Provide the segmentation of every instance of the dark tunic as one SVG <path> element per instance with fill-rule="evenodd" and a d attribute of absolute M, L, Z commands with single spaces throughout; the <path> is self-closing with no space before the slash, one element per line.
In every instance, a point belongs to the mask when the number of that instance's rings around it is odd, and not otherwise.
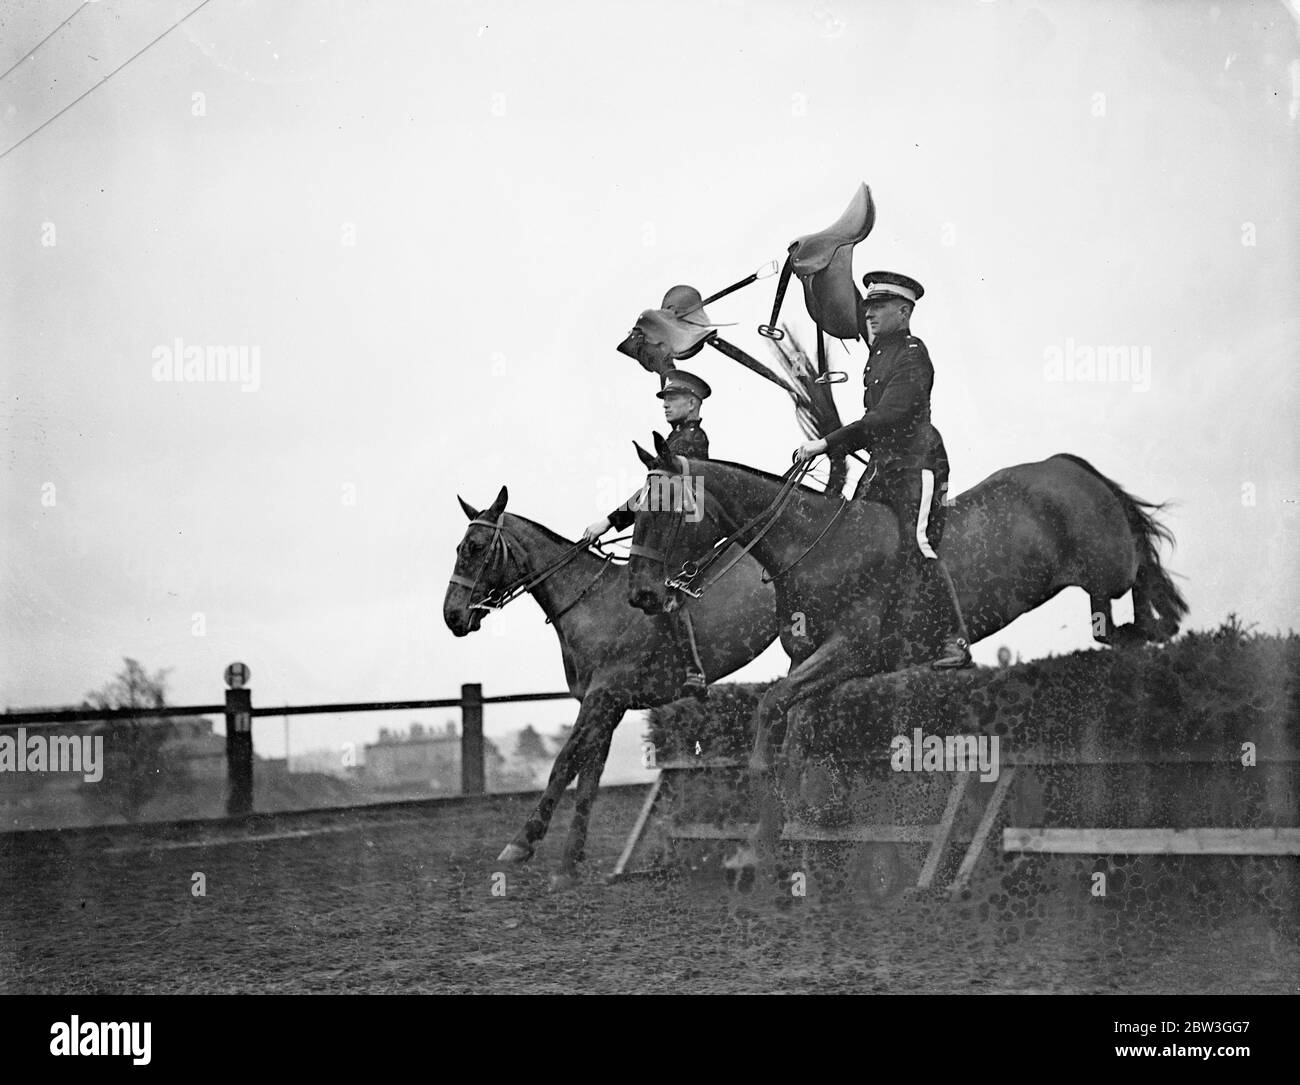
<path fill-rule="evenodd" d="M 886 461 L 901 461 L 898 466 L 936 470 L 942 465 L 946 467 L 946 457 L 941 436 L 930 420 L 930 396 L 934 379 L 933 367 L 923 341 L 907 332 L 898 332 L 874 342 L 864 372 L 864 414 L 862 418 L 834 431 L 826 437 L 828 455 L 840 455 L 859 450 L 869 450 L 873 462 L 883 467 Z"/>
<path fill-rule="evenodd" d="M 902 548 L 913 554 L 921 553 L 916 535 L 923 532 L 932 552 L 941 542 L 949 467 L 942 437 L 930 421 L 930 396 L 935 375 L 924 342 L 905 331 L 876 339 L 864 370 L 864 417 L 827 435 L 827 453 L 833 455 L 866 449 L 872 460 L 853 497 L 882 501 L 892 507 L 900 519 Z M 933 478 L 923 485 L 922 470 L 933 472 Z"/>
<path fill-rule="evenodd" d="M 697 459 L 709 459 L 709 444 L 707 436 L 699 421 L 690 419 L 673 423 L 671 432 L 666 441 L 667 450 L 671 455 Z M 626 507 L 631 498 L 606 516 L 616 530 L 625 530 L 634 523 L 635 513 Z"/>

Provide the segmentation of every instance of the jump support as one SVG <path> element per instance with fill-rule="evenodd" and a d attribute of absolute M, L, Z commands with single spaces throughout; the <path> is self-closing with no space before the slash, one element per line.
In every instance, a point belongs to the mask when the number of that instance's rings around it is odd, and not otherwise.
<path fill-rule="evenodd" d="M 929 846 L 915 886 L 922 890 L 931 888 L 950 845 L 967 843 L 955 875 L 946 888 L 950 896 L 959 896 L 968 886 L 1018 776 L 1036 765 L 1061 764 L 1085 765 L 1223 763 L 1220 756 L 1175 755 L 1152 758 L 1075 756 L 1063 759 L 1026 755 L 1007 759 L 981 810 L 977 824 L 969 839 L 959 839 L 954 830 L 974 773 L 955 772 L 942 815 L 936 824 L 895 825 L 852 823 L 828 827 L 793 819 L 785 824 L 781 841 L 800 842 L 925 844 Z M 1073 855 L 1138 854 L 1300 856 L 1300 827 L 1246 828 L 1201 827 L 1081 828 L 1006 826 L 1002 833 L 1002 853 Z M 743 761 L 726 758 L 697 758 L 666 762 L 649 792 L 627 842 L 608 880 L 615 881 L 654 873 L 628 869 L 677 773 L 743 768 Z M 753 824 L 689 822 L 666 826 L 666 835 L 673 840 L 747 840 L 754 828 Z M 1300 764 L 1300 754 L 1287 752 L 1266 759 L 1270 764 Z"/>

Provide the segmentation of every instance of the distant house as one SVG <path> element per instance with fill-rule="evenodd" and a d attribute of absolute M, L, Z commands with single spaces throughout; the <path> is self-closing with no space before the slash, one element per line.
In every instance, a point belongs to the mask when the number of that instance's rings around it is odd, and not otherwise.
<path fill-rule="evenodd" d="M 425 788 L 434 793 L 459 794 L 461 781 L 461 754 L 460 739 L 454 724 L 448 724 L 441 733 L 417 723 L 405 734 L 382 727 L 377 743 L 366 744 L 364 779 L 367 785 L 380 789 L 409 789 L 413 787 Z"/>
<path fill-rule="evenodd" d="M 227 775 L 226 742 L 224 738 L 213 734 L 213 721 L 205 717 L 182 716 L 168 719 L 171 725 L 169 736 L 162 746 L 162 752 L 183 764 L 193 779 L 225 779 Z"/>

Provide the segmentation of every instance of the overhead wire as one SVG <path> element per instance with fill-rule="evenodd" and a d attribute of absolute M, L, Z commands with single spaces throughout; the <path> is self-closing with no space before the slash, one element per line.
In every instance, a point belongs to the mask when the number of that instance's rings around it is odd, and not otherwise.
<path fill-rule="evenodd" d="M 82 0 L 82 2 L 74 11 L 39 42 L 21 56 L 11 67 L 0 74 L 0 81 L 5 78 L 25 61 L 32 58 L 40 48 L 76 17 L 93 0 Z"/>
<path fill-rule="evenodd" d="M 0 159 L 4 158 L 36 135 L 70 110 L 149 49 L 207 5 L 212 0 L 202 0 L 199 4 L 179 19 L 112 71 L 75 99 L 26 135 L 0 153 Z"/>

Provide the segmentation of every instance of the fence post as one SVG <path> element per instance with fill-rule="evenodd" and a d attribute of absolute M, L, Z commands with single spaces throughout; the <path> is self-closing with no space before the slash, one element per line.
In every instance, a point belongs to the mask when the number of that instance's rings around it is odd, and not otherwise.
<path fill-rule="evenodd" d="M 253 808 L 253 752 L 251 702 L 251 691 L 246 688 L 227 688 L 225 696 L 226 751 L 228 772 L 227 816 L 239 816 L 251 813 Z"/>
<path fill-rule="evenodd" d="M 485 793 L 484 749 L 483 732 L 483 699 L 481 683 L 468 683 L 461 686 L 462 735 L 461 741 L 462 795 L 481 795 Z"/>

